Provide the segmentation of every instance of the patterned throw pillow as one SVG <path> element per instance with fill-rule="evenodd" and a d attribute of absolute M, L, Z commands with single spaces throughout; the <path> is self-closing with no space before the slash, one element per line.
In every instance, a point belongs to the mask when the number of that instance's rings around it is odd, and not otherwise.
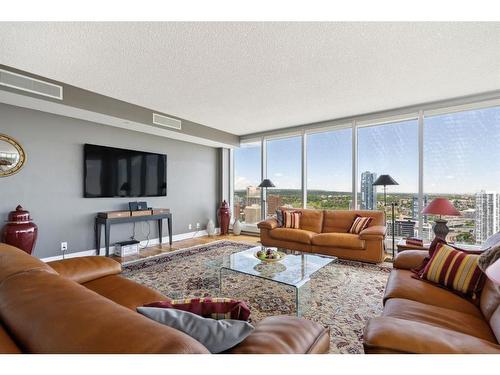
<path fill-rule="evenodd" d="M 295 211 L 282 210 L 283 216 L 283 227 L 286 228 L 300 229 L 300 218 L 301 212 Z"/>
<path fill-rule="evenodd" d="M 424 269 L 420 278 L 437 284 L 441 286 L 452 290 L 464 296 L 473 300 L 477 300 L 484 283 L 484 275 L 478 265 L 479 254 L 468 254 L 445 244 L 438 244 L 433 254 Z"/>
<path fill-rule="evenodd" d="M 218 320 L 223 319 L 231 319 L 248 321 L 250 316 L 250 310 L 245 302 L 226 298 L 195 298 L 191 299 L 170 300 L 155 302 L 144 305 L 146 307 L 172 308 L 193 313 L 206 318 L 210 318 Z"/>
<path fill-rule="evenodd" d="M 373 219 L 372 217 L 362 217 L 358 215 L 355 219 L 348 232 L 354 234 L 358 234 L 363 230 L 368 227 L 368 226 Z"/>

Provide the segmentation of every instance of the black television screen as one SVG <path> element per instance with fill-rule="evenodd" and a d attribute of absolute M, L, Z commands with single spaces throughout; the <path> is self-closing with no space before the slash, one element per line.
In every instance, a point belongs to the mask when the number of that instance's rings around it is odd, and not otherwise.
<path fill-rule="evenodd" d="M 167 186 L 166 182 L 167 164 L 167 155 L 160 154 L 85 144 L 84 149 L 84 194 L 86 198 L 109 197 L 141 197 L 166 196 Z"/>

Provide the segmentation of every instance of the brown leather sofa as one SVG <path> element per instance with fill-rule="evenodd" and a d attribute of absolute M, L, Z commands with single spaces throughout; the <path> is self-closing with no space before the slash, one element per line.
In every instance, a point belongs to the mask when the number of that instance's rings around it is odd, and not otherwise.
<path fill-rule="evenodd" d="M 384 300 L 384 308 L 382 316 L 369 320 L 364 331 L 364 348 L 366 353 L 435 353 L 439 354 L 450 353 L 493 353 L 500 354 L 500 294 L 499 289 L 488 279 L 481 294 L 479 306 L 447 290 L 411 277 L 411 269 L 421 264 L 428 252 L 421 250 L 408 250 L 397 254 L 386 288 Z"/>
<path fill-rule="evenodd" d="M 334 256 L 344 259 L 375 263 L 381 262 L 385 259 L 384 242 L 386 230 L 385 223 L 385 213 L 381 211 L 349 210 L 331 210 L 293 209 L 301 212 L 300 229 L 280 228 L 276 219 L 272 218 L 258 223 L 261 242 L 264 246 L 277 247 Z M 356 215 L 372 217 L 373 219 L 369 226 L 358 235 L 348 233 Z"/>
<path fill-rule="evenodd" d="M 18 249 L 4 244 L 0 244 L 0 353 L 209 353 L 204 346 L 182 332 L 155 322 L 136 312 L 136 306 L 167 298 L 158 292 L 120 276 L 121 265 L 112 259 L 98 256 L 67 259 L 46 264 Z M 281 316 L 267 318 L 258 323 L 253 333 L 243 342 L 231 349 L 228 353 L 326 353 L 329 348 L 329 331 L 317 323 L 296 317 Z"/>

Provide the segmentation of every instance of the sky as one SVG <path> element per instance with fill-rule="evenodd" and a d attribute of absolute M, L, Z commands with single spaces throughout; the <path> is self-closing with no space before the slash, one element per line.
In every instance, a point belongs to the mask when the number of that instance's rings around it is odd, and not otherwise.
<path fill-rule="evenodd" d="M 424 193 L 465 193 L 469 194 L 484 190 L 500 192 L 500 107 L 455 113 L 424 118 Z M 367 171 L 383 174 L 390 174 L 400 185 L 390 187 L 391 191 L 414 193 L 418 192 L 418 125 L 416 120 L 400 122 L 376 126 L 362 127 L 358 128 L 358 181 L 362 172 Z M 307 153 L 308 189 L 339 191 L 351 191 L 352 177 L 352 129 L 343 129 L 307 135 Z M 279 189 L 301 189 L 301 138 L 297 137 L 267 141 L 268 171 L 267 175 Z M 235 150 L 235 190 L 241 190 L 250 185 L 257 186 L 260 182 L 260 143 L 254 143 Z"/>

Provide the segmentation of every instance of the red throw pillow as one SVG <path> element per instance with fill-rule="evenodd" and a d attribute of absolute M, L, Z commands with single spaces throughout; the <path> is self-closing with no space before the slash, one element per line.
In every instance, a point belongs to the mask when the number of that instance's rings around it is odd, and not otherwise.
<path fill-rule="evenodd" d="M 472 251 L 461 249 L 457 246 L 449 244 L 444 240 L 437 237 L 435 237 L 431 243 L 429 247 L 429 255 L 425 257 L 423 261 L 419 266 L 412 269 L 411 271 L 420 277 L 422 276 L 424 269 L 430 260 L 437 248 L 443 245 L 447 245 L 459 251 L 463 252 L 467 254 L 481 254 L 481 251 L 476 251 L 470 250 Z"/>
<path fill-rule="evenodd" d="M 171 308 L 190 312 L 206 318 L 210 318 L 218 320 L 223 319 L 230 319 L 248 321 L 250 314 L 250 310 L 245 302 L 226 298 L 195 298 L 191 299 L 170 300 L 155 302 L 144 305 L 146 307 Z"/>
<path fill-rule="evenodd" d="M 480 269 L 478 263 L 479 255 L 475 254 L 470 254 L 445 244 L 441 243 L 437 245 L 430 259 L 427 263 L 420 276 L 421 279 L 426 280 L 444 288 L 448 289 L 466 298 L 470 299 L 474 302 L 478 301 L 479 295 L 484 283 L 484 274 Z"/>

